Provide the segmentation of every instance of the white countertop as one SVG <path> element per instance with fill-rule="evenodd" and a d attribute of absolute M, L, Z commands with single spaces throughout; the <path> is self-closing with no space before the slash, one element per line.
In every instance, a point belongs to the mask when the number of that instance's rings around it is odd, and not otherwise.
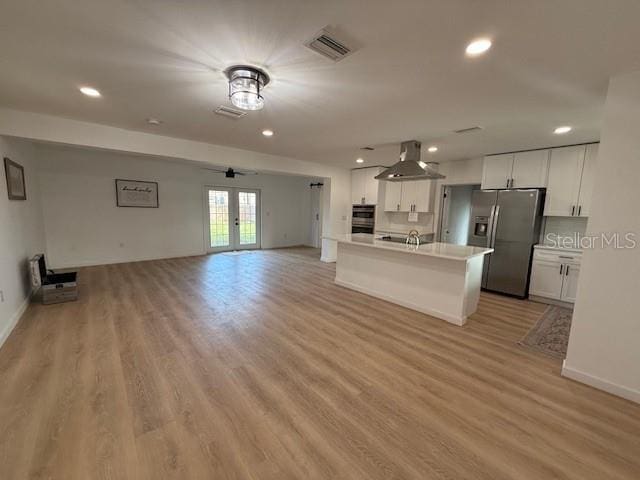
<path fill-rule="evenodd" d="M 544 244 L 538 244 L 533 246 L 536 249 L 541 249 L 557 251 L 563 252 L 582 253 L 583 249 L 582 248 L 574 247 L 568 247 L 552 245 Z"/>
<path fill-rule="evenodd" d="M 394 251 L 412 254 L 422 255 L 442 258 L 461 261 L 465 261 L 474 257 L 484 255 L 493 252 L 493 249 L 436 242 L 437 243 L 429 243 L 418 246 L 379 240 L 377 235 L 357 233 L 359 234 L 345 234 L 325 237 L 340 243 L 345 243 L 367 247 Z"/>

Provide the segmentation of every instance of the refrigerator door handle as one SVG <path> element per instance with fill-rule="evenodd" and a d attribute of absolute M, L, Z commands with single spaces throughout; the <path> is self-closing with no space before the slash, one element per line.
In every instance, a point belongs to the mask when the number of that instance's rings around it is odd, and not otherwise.
<path fill-rule="evenodd" d="M 499 218 L 500 206 L 496 204 L 495 208 L 494 213 L 492 217 L 493 219 L 492 226 L 491 239 L 491 243 L 489 248 L 494 248 L 495 244 L 497 229 L 498 222 Z"/>
<path fill-rule="evenodd" d="M 496 205 L 492 205 L 488 221 L 487 230 L 487 239 L 486 246 L 487 248 L 491 248 L 493 232 L 494 219 L 495 213 Z"/>

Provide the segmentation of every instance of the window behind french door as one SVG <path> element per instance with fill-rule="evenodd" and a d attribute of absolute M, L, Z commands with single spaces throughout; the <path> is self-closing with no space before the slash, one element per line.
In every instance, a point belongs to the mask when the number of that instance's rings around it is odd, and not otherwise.
<path fill-rule="evenodd" d="M 230 187 L 206 187 L 205 191 L 207 211 L 206 219 L 207 225 L 207 251 L 221 251 L 260 248 L 260 199 L 259 190 Z"/>

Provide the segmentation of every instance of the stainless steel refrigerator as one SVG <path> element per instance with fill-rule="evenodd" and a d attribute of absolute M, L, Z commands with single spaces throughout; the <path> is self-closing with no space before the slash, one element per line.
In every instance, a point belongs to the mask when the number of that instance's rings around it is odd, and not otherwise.
<path fill-rule="evenodd" d="M 469 245 L 492 248 L 496 251 L 485 257 L 483 271 L 482 288 L 489 290 L 523 298 L 527 296 L 533 247 L 539 240 L 544 198 L 544 190 L 536 189 L 515 189 L 511 190 L 478 190 L 473 192 L 469 233 L 468 240 Z"/>

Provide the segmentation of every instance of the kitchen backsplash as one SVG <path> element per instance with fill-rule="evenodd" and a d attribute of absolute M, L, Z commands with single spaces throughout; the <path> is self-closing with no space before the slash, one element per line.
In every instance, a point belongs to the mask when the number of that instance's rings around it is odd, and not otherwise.
<path fill-rule="evenodd" d="M 428 234 L 434 232 L 433 225 L 433 214 L 429 213 L 418 213 L 418 222 L 408 222 L 409 212 L 380 212 L 377 216 L 375 229 L 378 231 L 386 231 L 407 234 L 410 230 L 414 229 L 418 230 L 420 234 Z"/>
<path fill-rule="evenodd" d="M 585 235 L 588 219 L 583 217 L 544 217 L 544 221 L 540 243 L 550 243 L 549 238 L 551 236 L 558 237 L 573 238 L 581 237 Z"/>

